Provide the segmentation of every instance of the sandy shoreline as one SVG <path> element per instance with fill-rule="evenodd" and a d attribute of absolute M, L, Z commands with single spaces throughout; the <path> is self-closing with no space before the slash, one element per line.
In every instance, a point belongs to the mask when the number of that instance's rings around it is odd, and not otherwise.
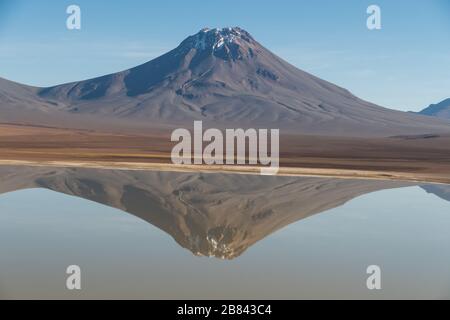
<path fill-rule="evenodd" d="M 450 184 L 450 136 L 420 137 L 361 138 L 312 136 L 285 136 L 280 137 L 280 165 L 279 176 L 304 176 L 358 179 L 392 180 L 425 183 L 439 183 Z M 141 135 L 119 134 L 26 126 L 0 125 L 0 165 L 62 167 L 128 170 L 227 173 L 259 175 L 261 167 L 242 165 L 215 166 L 201 165 L 178 165 L 172 164 L 170 157 L 173 146 L 169 136 L 164 133 L 152 135 Z"/>
<path fill-rule="evenodd" d="M 126 162 L 79 161 L 36 161 L 14 160 L 0 160 L 0 166 L 24 166 L 72 168 L 86 168 L 112 170 L 125 170 L 148 171 L 216 173 L 242 174 L 259 175 L 261 167 L 253 166 L 248 166 L 190 165 L 179 165 L 167 163 L 148 163 Z M 301 168 L 281 167 L 276 176 L 295 176 L 332 178 L 349 179 L 376 180 L 402 181 L 409 182 L 447 184 L 449 183 L 448 179 L 437 175 L 400 172 L 333 169 L 311 168 Z"/>

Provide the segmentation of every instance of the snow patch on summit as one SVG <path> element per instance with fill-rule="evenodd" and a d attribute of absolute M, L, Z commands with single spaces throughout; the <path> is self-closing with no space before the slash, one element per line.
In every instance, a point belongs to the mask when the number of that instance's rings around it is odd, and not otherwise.
<path fill-rule="evenodd" d="M 202 50 L 206 50 L 207 48 L 211 48 L 215 51 L 221 48 L 225 45 L 228 45 L 233 43 L 237 44 L 239 39 L 241 38 L 242 33 L 239 28 L 224 28 L 220 29 L 216 28 L 215 29 L 204 28 L 200 32 L 196 34 L 193 46 L 197 49 Z"/>

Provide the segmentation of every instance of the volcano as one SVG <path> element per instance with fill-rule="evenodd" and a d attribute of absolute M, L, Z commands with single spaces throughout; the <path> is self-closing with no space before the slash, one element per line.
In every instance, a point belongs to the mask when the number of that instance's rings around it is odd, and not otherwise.
<path fill-rule="evenodd" d="M 347 90 L 302 71 L 278 57 L 260 44 L 246 30 L 236 28 L 204 29 L 186 39 L 175 49 L 149 62 L 131 69 L 93 79 L 46 88 L 33 88 L 11 83 L 3 79 L 0 83 L 0 119 L 37 124 L 57 124 L 64 127 L 77 128 L 88 123 L 93 127 L 102 122 L 112 131 L 118 123 L 127 128 L 153 128 L 163 125 L 172 127 L 189 126 L 196 120 L 201 120 L 208 126 L 227 127 L 280 128 L 285 132 L 298 134 L 352 136 L 385 136 L 450 132 L 447 121 L 384 108 L 357 98 Z"/>

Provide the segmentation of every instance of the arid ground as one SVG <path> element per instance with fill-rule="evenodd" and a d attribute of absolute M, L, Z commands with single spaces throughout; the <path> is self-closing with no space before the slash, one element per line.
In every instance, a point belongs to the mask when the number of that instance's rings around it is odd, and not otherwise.
<path fill-rule="evenodd" d="M 280 140 L 280 175 L 303 175 L 351 178 L 365 178 L 450 183 L 450 136 L 444 135 L 398 136 L 386 138 L 356 138 L 298 135 L 281 135 Z M 0 164 L 46 165 L 61 167 L 85 167 L 158 170 L 165 171 L 193 171 L 253 173 L 259 172 L 258 167 L 244 166 L 177 166 L 172 164 L 170 154 L 174 144 L 170 140 L 170 130 L 140 135 L 111 133 L 91 130 L 78 130 L 22 125 L 0 124 Z"/>

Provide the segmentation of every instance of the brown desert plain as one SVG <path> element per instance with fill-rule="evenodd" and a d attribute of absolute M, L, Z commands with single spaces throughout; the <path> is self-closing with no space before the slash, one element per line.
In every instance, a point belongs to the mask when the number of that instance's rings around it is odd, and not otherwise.
<path fill-rule="evenodd" d="M 259 173 L 259 167 L 241 166 L 174 165 L 171 160 L 171 151 L 175 144 L 170 140 L 172 131 L 177 128 L 192 130 L 194 120 L 201 120 L 208 128 L 257 128 L 280 129 L 280 175 L 304 175 L 348 178 L 381 179 L 450 183 L 450 120 L 436 117 L 391 110 L 360 99 L 347 90 L 300 70 L 274 54 L 260 44 L 247 31 L 237 28 L 205 29 L 186 39 L 175 49 L 155 59 L 134 68 L 92 79 L 45 88 L 38 88 L 0 79 L 0 165 L 17 165 L 182 171 L 228 172 L 254 174 Z"/>
<path fill-rule="evenodd" d="M 445 183 L 450 183 L 450 136 L 429 136 L 378 138 L 361 138 L 291 135 L 281 135 L 280 140 L 280 168 L 279 175 L 296 176 L 316 176 L 411 181 Z M 158 130 L 158 132 L 139 135 L 135 134 L 124 134 L 87 130 L 64 129 L 45 127 L 9 125 L 4 124 L 0 126 L 0 164 L 9 165 L 103 168 L 114 169 L 195 172 L 223 172 L 251 174 L 260 172 L 257 167 L 241 166 L 173 165 L 171 159 L 171 151 L 175 143 L 170 142 L 170 131 Z"/>

